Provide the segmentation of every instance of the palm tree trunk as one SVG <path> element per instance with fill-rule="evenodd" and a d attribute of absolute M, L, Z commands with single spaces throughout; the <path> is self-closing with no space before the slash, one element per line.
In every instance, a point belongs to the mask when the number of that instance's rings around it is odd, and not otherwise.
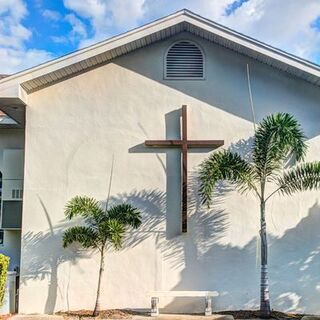
<path fill-rule="evenodd" d="M 260 206 L 261 216 L 261 222 L 260 220 L 261 226 L 260 232 L 261 244 L 261 271 L 260 294 L 260 312 L 262 317 L 270 317 L 271 313 L 270 304 L 269 292 L 268 275 L 268 266 L 267 268 L 268 260 L 268 252 L 267 235 L 266 231 L 265 210 L 265 201 L 261 200 Z"/>
<path fill-rule="evenodd" d="M 97 291 L 95 307 L 93 312 L 93 316 L 97 316 L 99 314 L 100 310 L 100 294 L 101 282 L 104 269 L 104 248 L 102 248 L 101 253 L 100 260 L 100 264 L 98 282 Z"/>

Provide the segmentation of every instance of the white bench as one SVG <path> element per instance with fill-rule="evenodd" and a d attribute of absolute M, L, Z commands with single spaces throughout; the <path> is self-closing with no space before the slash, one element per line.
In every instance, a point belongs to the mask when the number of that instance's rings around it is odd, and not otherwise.
<path fill-rule="evenodd" d="M 219 295 L 218 292 L 214 291 L 155 291 L 148 294 L 151 298 L 151 316 L 159 316 L 159 298 L 162 297 L 204 297 L 205 299 L 205 315 L 208 316 L 212 315 L 212 297 L 215 297 Z"/>

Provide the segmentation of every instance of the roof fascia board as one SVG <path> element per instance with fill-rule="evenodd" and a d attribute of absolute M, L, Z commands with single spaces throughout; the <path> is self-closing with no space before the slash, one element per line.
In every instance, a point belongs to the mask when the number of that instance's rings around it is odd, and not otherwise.
<path fill-rule="evenodd" d="M 27 102 L 27 96 L 28 96 L 26 92 L 19 84 L 20 83 L 11 83 L 8 85 L 4 86 L 0 86 L 0 104 L 3 99 L 12 98 L 18 98 L 21 102 L 22 104 L 26 104 Z"/>
<path fill-rule="evenodd" d="M 184 22 L 186 22 L 224 39 L 237 44 L 252 51 L 284 64 L 290 67 L 295 68 L 309 74 L 320 78 L 320 67 L 312 63 L 289 54 L 254 39 L 238 33 L 228 28 L 213 22 L 185 9 L 125 33 L 106 40 L 62 57 L 12 75 L 0 80 L 0 96 L 5 96 L 9 92 L 15 92 L 24 100 L 25 94 L 21 94 L 20 84 L 30 80 L 34 79 L 92 57 L 142 38 L 154 33 Z M 8 96 L 13 96 L 12 93 Z"/>
<path fill-rule="evenodd" d="M 284 63 L 292 66 L 317 76 L 320 76 L 320 67 L 308 61 L 292 55 L 273 47 L 256 40 L 247 36 L 243 35 L 221 25 L 211 22 L 211 21 L 194 14 L 188 11 L 186 15 L 185 21 L 189 23 L 197 26 L 211 33 L 215 34 L 238 44 L 242 46 Z"/>
<path fill-rule="evenodd" d="M 104 52 L 144 37 L 158 31 L 180 23 L 184 21 L 183 12 L 185 11 L 179 11 L 179 12 L 138 28 L 96 44 L 59 58 L 12 75 L 0 80 L 0 90 L 7 84 L 19 83 L 19 84 L 32 79 L 73 64 L 100 54 Z"/>

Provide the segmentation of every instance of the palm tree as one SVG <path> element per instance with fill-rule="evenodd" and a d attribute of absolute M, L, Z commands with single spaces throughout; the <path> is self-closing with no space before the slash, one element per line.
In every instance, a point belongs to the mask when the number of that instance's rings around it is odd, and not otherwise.
<path fill-rule="evenodd" d="M 105 249 L 112 248 L 118 251 L 122 246 L 126 230 L 130 227 L 135 229 L 139 227 L 141 223 L 141 214 L 139 210 L 128 204 L 121 204 L 113 206 L 109 209 L 101 207 L 98 201 L 92 198 L 84 196 L 76 196 L 69 201 L 66 206 L 65 211 L 66 218 L 70 220 L 78 216 L 83 217 L 85 225 L 83 224 L 68 228 L 64 233 L 63 238 L 63 246 L 64 248 L 77 241 L 83 248 L 95 250 L 99 251 L 100 255 L 100 264 L 95 307 L 93 313 L 94 316 L 98 315 L 100 308 L 100 293 L 101 281 L 104 269 Z"/>
<path fill-rule="evenodd" d="M 225 150 L 219 151 L 210 155 L 201 165 L 199 174 L 200 182 L 200 195 L 202 203 L 211 204 L 216 182 L 223 180 L 230 183 L 241 192 L 252 191 L 260 203 L 260 227 L 261 249 L 261 272 L 260 295 L 260 312 L 262 317 L 269 317 L 271 313 L 269 296 L 268 273 L 268 252 L 266 222 L 266 205 L 269 199 L 276 194 L 291 195 L 299 191 L 312 190 L 320 188 L 320 162 L 303 163 L 307 149 L 306 138 L 299 123 L 292 115 L 285 113 L 277 113 L 266 117 L 261 121 L 255 133 L 251 151 L 253 156 L 251 160 L 245 160 L 237 153 Z M 300 163 L 288 169 L 284 168 L 290 159 Z M 268 194 L 265 188 L 270 185 L 272 191 Z"/>

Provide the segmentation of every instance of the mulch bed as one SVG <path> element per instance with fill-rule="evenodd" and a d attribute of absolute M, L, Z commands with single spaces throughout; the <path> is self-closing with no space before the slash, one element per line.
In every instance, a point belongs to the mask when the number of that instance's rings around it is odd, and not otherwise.
<path fill-rule="evenodd" d="M 128 319 L 132 318 L 133 315 L 148 315 L 146 314 L 129 310 L 117 309 L 111 309 L 109 310 L 102 310 L 96 318 L 103 319 Z M 92 310 L 77 310 L 79 311 L 59 312 L 55 314 L 60 315 L 62 315 L 65 319 L 72 318 L 80 319 L 84 318 L 88 319 L 89 318 L 95 318 L 95 317 L 92 316 Z"/>
<path fill-rule="evenodd" d="M 231 315 L 236 319 L 248 319 L 261 318 L 260 313 L 258 310 L 238 310 L 234 311 L 226 311 L 216 312 L 216 314 Z M 306 315 L 305 314 L 301 314 L 287 313 L 276 311 L 272 311 L 271 317 L 272 319 L 287 320 L 301 320 L 301 318 Z"/>
<path fill-rule="evenodd" d="M 146 313 L 136 312 L 135 311 L 119 309 L 102 310 L 96 318 L 99 319 L 130 319 L 134 315 L 142 315 L 146 316 L 150 314 Z M 222 311 L 213 313 L 213 314 L 232 315 L 236 319 L 248 319 L 261 318 L 260 314 L 258 310 L 237 310 L 233 311 Z M 59 312 L 55 314 L 62 315 L 65 319 L 72 320 L 76 319 L 83 320 L 96 319 L 92 315 L 92 310 L 77 310 L 79 311 Z M 300 320 L 306 314 L 283 313 L 285 312 L 272 311 L 271 318 L 279 320 Z M 0 316 L 0 320 L 8 320 L 5 318 L 1 318 Z"/>
<path fill-rule="evenodd" d="M 92 310 L 83 310 L 64 312 L 57 312 L 56 315 L 60 315 L 69 320 L 78 320 L 101 319 L 130 319 L 134 315 L 148 316 L 149 313 L 138 312 L 130 310 L 118 309 L 111 309 L 107 310 L 102 310 L 97 317 L 92 317 Z M 215 312 L 212 314 L 231 315 L 236 319 L 250 319 L 261 318 L 260 314 L 258 310 L 237 310 L 233 311 L 225 311 Z M 301 320 L 302 317 L 307 314 L 301 314 L 287 313 L 276 311 L 272 311 L 271 318 L 279 320 Z M 9 315 L 0 315 L 0 320 L 7 320 L 13 315 L 7 314 Z"/>

